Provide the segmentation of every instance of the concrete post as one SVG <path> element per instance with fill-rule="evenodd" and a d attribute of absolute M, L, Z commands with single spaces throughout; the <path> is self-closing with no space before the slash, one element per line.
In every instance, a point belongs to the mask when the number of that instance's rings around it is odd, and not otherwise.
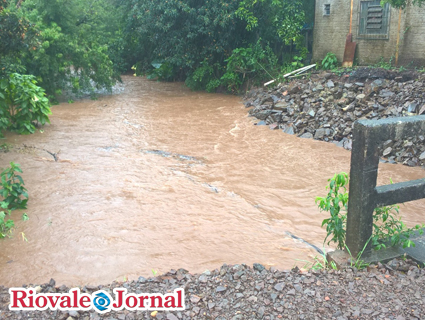
<path fill-rule="evenodd" d="M 376 207 L 410 201 L 425 198 L 425 179 L 421 179 L 384 186 L 376 187 L 381 143 L 387 140 L 398 140 L 425 133 L 425 115 L 421 116 L 386 119 L 377 121 L 371 120 L 364 120 L 356 121 L 354 125 L 349 190 L 349 198 L 347 218 L 346 244 L 354 258 L 364 249 L 373 232 L 373 212 Z"/>

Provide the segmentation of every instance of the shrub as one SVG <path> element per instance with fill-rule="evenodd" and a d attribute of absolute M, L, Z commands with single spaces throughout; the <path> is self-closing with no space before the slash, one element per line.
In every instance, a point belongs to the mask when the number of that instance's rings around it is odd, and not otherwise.
<path fill-rule="evenodd" d="M 0 136 L 2 131 L 7 130 L 13 131 L 22 134 L 29 134 L 35 132 L 35 121 L 42 125 L 50 122 L 48 117 L 51 113 L 49 100 L 45 97 L 44 90 L 36 85 L 35 77 L 31 75 L 23 75 L 16 73 L 11 73 L 8 78 L 2 79 L 0 81 Z"/>
<path fill-rule="evenodd" d="M 12 210 L 17 209 L 25 209 L 27 204 L 28 198 L 27 190 L 24 186 L 24 182 L 21 176 L 16 173 L 22 173 L 22 171 L 19 164 L 15 164 L 14 162 L 10 162 L 10 167 L 4 169 L 1 174 L 0 195 L 3 199 L 2 201 L 7 205 L 7 208 Z"/>

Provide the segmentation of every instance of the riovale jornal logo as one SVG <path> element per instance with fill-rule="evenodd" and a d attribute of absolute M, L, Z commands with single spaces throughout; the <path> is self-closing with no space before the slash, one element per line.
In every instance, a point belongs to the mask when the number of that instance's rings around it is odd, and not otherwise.
<path fill-rule="evenodd" d="M 113 289 L 114 297 L 104 290 L 97 291 L 91 294 L 81 293 L 79 288 L 70 289 L 68 293 L 36 293 L 36 290 L 32 288 L 9 288 L 10 299 L 9 310 L 25 310 L 29 311 L 34 310 L 42 311 L 46 309 L 67 311 L 74 310 L 80 310 L 87 311 L 92 309 L 100 313 L 105 313 L 111 311 L 119 311 L 125 309 L 130 311 L 137 310 L 184 310 L 185 306 L 184 302 L 185 298 L 184 290 L 180 288 L 171 293 L 162 294 L 160 293 L 142 293 L 140 294 L 128 293 L 126 288 L 117 288 Z"/>

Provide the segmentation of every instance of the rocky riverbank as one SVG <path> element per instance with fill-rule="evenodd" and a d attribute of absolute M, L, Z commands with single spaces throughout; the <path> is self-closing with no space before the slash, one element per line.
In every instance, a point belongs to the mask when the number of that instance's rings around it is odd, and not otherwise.
<path fill-rule="evenodd" d="M 343 271 L 325 270 L 313 271 L 302 271 L 297 268 L 288 271 L 268 270 L 258 263 L 251 267 L 244 265 L 222 266 L 220 270 L 208 271 L 201 274 L 191 274 L 182 269 L 172 270 L 166 274 L 148 279 L 141 277 L 137 280 L 120 283 L 114 281 L 111 285 L 85 286 L 80 288 L 82 292 L 91 293 L 100 289 L 111 293 L 114 288 L 123 287 L 134 293 L 162 293 L 171 292 L 177 288 L 185 288 L 185 311 L 159 312 L 133 311 L 110 312 L 102 315 L 94 311 L 42 311 L 8 311 L 9 295 L 7 288 L 0 287 L 0 319 L 56 319 L 67 320 L 82 319 L 86 320 L 93 319 L 166 319 L 170 320 L 185 319 L 332 319 L 421 319 L 425 313 L 425 270 L 418 268 L 413 261 L 394 260 L 384 265 L 371 266 L 361 272 L 352 267 Z M 56 286 L 53 279 L 47 284 L 32 287 L 41 292 L 69 292 L 66 286 Z"/>
<path fill-rule="evenodd" d="M 289 134 L 294 134 L 302 138 L 310 138 L 331 142 L 351 151 L 352 144 L 352 130 L 354 121 L 361 119 L 371 119 L 375 120 L 396 117 L 411 116 L 425 114 L 425 75 L 410 71 L 398 72 L 375 68 L 361 67 L 351 72 L 338 75 L 324 72 L 313 74 L 309 78 L 293 80 L 288 83 L 281 84 L 272 89 L 266 89 L 260 88 L 251 90 L 245 97 L 245 106 L 251 108 L 249 114 L 260 120 L 256 125 L 267 125 L 273 130 L 280 129 Z M 386 140 L 381 147 L 381 155 L 384 161 L 392 163 L 401 163 L 411 166 L 425 166 L 425 136 L 421 134 L 402 141 Z"/>

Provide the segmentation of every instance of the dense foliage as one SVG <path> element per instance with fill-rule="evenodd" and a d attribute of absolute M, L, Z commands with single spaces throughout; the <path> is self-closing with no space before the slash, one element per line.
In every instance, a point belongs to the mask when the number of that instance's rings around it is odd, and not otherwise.
<path fill-rule="evenodd" d="M 23 133 L 34 132 L 35 121 L 42 124 L 48 121 L 49 107 L 44 97 L 44 91 L 50 101 L 55 101 L 60 94 L 80 96 L 89 94 L 94 96 L 100 88 L 111 89 L 121 73 L 134 69 L 137 74 L 146 75 L 152 79 L 185 81 L 191 89 L 212 91 L 221 90 L 236 92 L 250 85 L 267 81 L 291 69 L 302 67 L 308 54 L 303 35 L 307 32 L 304 27 L 314 19 L 314 0 L 165 0 L 0 0 L 0 45 L 1 112 L 0 131 L 7 129 Z"/>
<path fill-rule="evenodd" d="M 125 32 L 128 55 L 126 59 L 135 65 L 136 74 L 145 74 L 164 80 L 186 80 L 186 84 L 193 89 L 206 89 L 211 92 L 220 86 L 231 91 L 236 91 L 249 80 L 258 82 L 277 76 L 283 64 L 290 64 L 292 60 L 291 51 L 296 47 L 300 50 L 303 46 L 302 30 L 306 20 L 304 4 L 314 5 L 314 1 L 288 0 L 249 0 L 244 1 L 230 0 L 226 1 L 220 0 L 199 1 L 191 0 L 182 1 L 176 0 L 163 1 L 147 0 L 130 0 L 127 5 L 128 12 Z M 307 52 L 304 48 L 302 52 L 305 58 Z"/>
<path fill-rule="evenodd" d="M 35 123 L 42 125 L 50 121 L 48 117 L 51 113 L 49 100 L 45 96 L 44 90 L 40 87 L 36 85 L 35 77 L 31 75 L 22 75 L 15 73 L 11 73 L 8 78 L 0 79 L 0 138 L 3 130 L 8 130 L 24 134 L 34 133 L 35 129 Z"/>
<path fill-rule="evenodd" d="M 88 2 L 79 0 L 41 0 L 7 1 L 3 0 L 3 5 L 0 11 L 0 25 L 1 55 L 0 62 L 2 78 L 11 73 L 30 74 L 35 76 L 40 84 L 50 96 L 60 94 L 64 90 L 76 94 L 93 93 L 96 88 L 104 87 L 109 89 L 119 77 L 119 63 L 114 64 L 109 56 L 119 56 L 116 52 L 119 46 L 110 47 L 119 36 L 119 16 L 113 8 L 114 4 L 110 1 L 93 0 Z"/>
<path fill-rule="evenodd" d="M 169 0 L 165 1 L 145 0 L 66 0 L 0 0 L 0 77 L 7 77 L 10 73 L 32 74 L 51 98 L 62 93 L 86 94 L 95 92 L 97 88 L 104 87 L 110 89 L 121 73 L 133 66 L 137 74 L 144 74 L 162 80 L 186 80 L 187 85 L 194 89 L 205 89 L 212 91 L 219 87 L 235 92 L 247 82 L 254 80 L 258 82 L 277 76 L 281 71 L 282 66 L 290 66 L 297 51 L 299 59 L 304 60 L 308 52 L 303 43 L 303 26 L 313 20 L 314 0 L 216 0 L 203 1 L 191 0 Z"/>

